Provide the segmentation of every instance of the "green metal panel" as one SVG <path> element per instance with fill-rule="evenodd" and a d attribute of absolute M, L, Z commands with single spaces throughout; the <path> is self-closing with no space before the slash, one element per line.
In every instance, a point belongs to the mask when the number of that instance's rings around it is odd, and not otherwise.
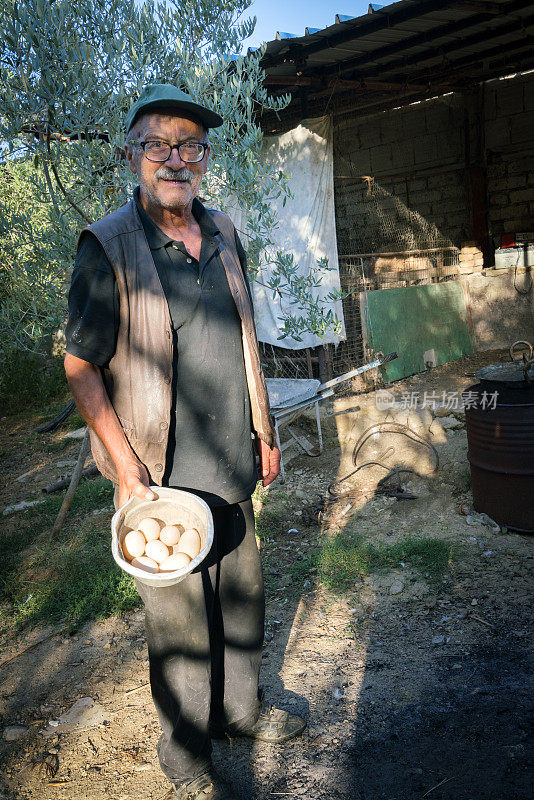
<path fill-rule="evenodd" d="M 397 350 L 399 358 L 384 367 L 384 377 L 391 382 L 424 370 L 426 366 L 423 357 L 424 352 L 434 349 L 436 357 L 436 364 L 442 364 L 456 359 L 472 352 L 472 343 L 468 326 L 465 298 L 461 285 L 454 280 L 442 283 L 371 291 L 361 295 L 362 323 L 367 344 L 376 351 L 380 350 L 386 353 Z"/>

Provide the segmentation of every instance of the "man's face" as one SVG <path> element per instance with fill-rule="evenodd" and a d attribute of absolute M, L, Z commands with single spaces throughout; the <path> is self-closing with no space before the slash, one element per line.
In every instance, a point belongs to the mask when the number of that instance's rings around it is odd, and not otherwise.
<path fill-rule="evenodd" d="M 147 159 L 141 147 L 127 144 L 125 150 L 130 169 L 137 175 L 141 190 L 141 198 L 146 200 L 151 205 L 171 211 L 180 211 L 191 204 L 193 199 L 198 193 L 202 178 L 207 169 L 209 146 L 200 162 L 193 163 L 182 161 L 177 149 L 173 149 L 170 158 L 165 162 L 153 162 Z M 173 145 L 188 141 L 207 143 L 207 134 L 200 122 L 194 117 L 180 111 L 180 116 L 170 113 L 149 113 L 139 118 L 128 135 L 128 139 L 139 142 L 152 140 L 164 142 Z"/>

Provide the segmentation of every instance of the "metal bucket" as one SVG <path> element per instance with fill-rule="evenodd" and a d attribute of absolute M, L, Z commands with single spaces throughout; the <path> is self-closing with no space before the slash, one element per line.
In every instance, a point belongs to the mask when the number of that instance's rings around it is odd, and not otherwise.
<path fill-rule="evenodd" d="M 213 543 L 213 518 L 209 507 L 202 499 L 186 491 L 151 485 L 151 489 L 156 495 L 157 499 L 150 501 L 144 501 L 135 497 L 130 498 L 114 515 L 111 522 L 112 538 L 112 554 L 119 567 L 143 583 L 154 587 L 164 587 L 173 585 L 181 581 L 202 562 L 208 553 Z M 186 567 L 173 572 L 151 573 L 131 565 L 124 556 L 122 549 L 122 542 L 126 534 L 131 530 L 135 530 L 140 522 L 147 517 L 154 517 L 164 524 L 182 523 L 185 528 L 195 528 L 199 533 L 201 541 L 201 551 Z"/>
<path fill-rule="evenodd" d="M 464 394 L 467 439 L 468 443 L 468 460 L 470 464 L 474 507 L 476 511 L 487 514 L 499 524 L 526 533 L 534 533 L 534 392 L 520 392 L 508 389 L 500 392 L 495 408 L 487 407 L 487 403 L 480 402 L 487 387 L 481 384 L 470 387 Z M 470 406 L 476 395 L 479 402 Z"/>

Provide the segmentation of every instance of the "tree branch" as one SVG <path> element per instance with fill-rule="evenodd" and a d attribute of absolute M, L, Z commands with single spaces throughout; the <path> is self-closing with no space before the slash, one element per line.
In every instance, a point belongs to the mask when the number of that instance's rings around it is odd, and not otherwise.
<path fill-rule="evenodd" d="M 60 211 L 52 184 L 48 167 L 47 158 L 45 154 L 42 160 L 44 173 L 47 186 L 54 209 L 57 216 L 60 217 Z M 43 147 L 45 146 L 45 142 L 44 137 L 42 131 L 39 131 L 39 139 Z"/>
<path fill-rule="evenodd" d="M 79 207 L 70 197 L 61 180 L 58 174 L 57 169 L 52 161 L 50 165 L 58 187 L 64 196 L 67 201 L 71 206 L 87 223 L 87 224 L 91 224 L 91 220 L 87 216 Z"/>

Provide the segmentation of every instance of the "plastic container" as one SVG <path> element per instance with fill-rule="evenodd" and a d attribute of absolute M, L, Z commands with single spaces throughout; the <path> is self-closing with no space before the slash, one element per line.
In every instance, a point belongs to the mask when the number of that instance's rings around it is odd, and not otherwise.
<path fill-rule="evenodd" d="M 145 501 L 132 496 L 114 515 L 111 522 L 112 538 L 112 552 L 114 559 L 120 568 L 146 585 L 158 587 L 165 587 L 173 585 L 181 581 L 202 562 L 208 553 L 213 543 L 213 518 L 208 505 L 201 499 L 186 491 L 151 485 L 151 490 L 156 494 L 157 500 Z M 147 517 L 153 517 L 165 524 L 181 523 L 186 528 L 195 528 L 199 533 L 201 540 L 201 551 L 186 567 L 173 572 L 151 573 L 131 565 L 123 555 L 122 544 L 125 535 L 131 530 L 135 530 L 140 522 Z"/>
<path fill-rule="evenodd" d="M 505 248 L 499 248 L 495 250 L 495 268 L 497 269 L 521 267 L 534 266 L 534 244 L 530 244 L 525 245 L 521 245 Z"/>

